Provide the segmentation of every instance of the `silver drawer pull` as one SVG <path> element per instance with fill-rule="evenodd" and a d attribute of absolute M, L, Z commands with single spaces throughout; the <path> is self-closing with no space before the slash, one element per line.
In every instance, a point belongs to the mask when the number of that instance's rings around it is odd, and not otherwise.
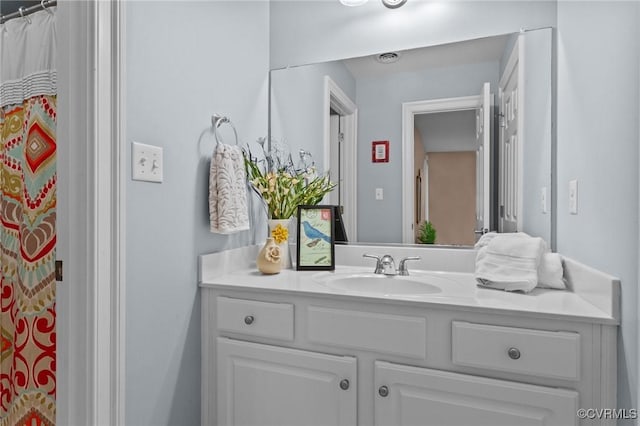
<path fill-rule="evenodd" d="M 340 387 L 342 390 L 346 390 L 349 389 L 350 385 L 350 383 L 348 379 L 344 379 L 340 381 Z"/>
<path fill-rule="evenodd" d="M 381 386 L 378 391 L 379 395 L 382 397 L 387 397 L 389 394 L 389 390 L 387 386 Z"/>
<path fill-rule="evenodd" d="M 514 347 L 510 347 L 507 352 L 509 357 L 514 360 L 515 360 L 519 359 L 521 355 L 520 351 L 516 348 Z"/>
<path fill-rule="evenodd" d="M 244 318 L 244 320 L 245 324 L 250 325 L 254 322 L 255 318 L 253 317 L 255 316 L 249 315 Z"/>

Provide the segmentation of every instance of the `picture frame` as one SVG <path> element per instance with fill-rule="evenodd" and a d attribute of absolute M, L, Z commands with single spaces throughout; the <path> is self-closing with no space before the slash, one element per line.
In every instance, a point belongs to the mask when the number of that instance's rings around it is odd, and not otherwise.
<path fill-rule="evenodd" d="M 372 141 L 372 163 L 389 163 L 389 141 Z"/>
<path fill-rule="evenodd" d="M 296 258 L 296 270 L 335 270 L 335 235 L 334 206 L 328 205 L 299 205 L 297 211 L 297 235 Z"/>

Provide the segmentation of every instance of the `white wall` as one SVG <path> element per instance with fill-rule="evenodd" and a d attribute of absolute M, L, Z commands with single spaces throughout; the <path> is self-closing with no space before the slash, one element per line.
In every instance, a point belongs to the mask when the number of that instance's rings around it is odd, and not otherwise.
<path fill-rule="evenodd" d="M 557 142 L 558 205 L 557 212 L 557 247 L 559 252 L 619 277 L 622 283 L 622 321 L 618 350 L 618 402 L 620 408 L 638 408 L 638 402 L 638 217 L 639 75 L 640 35 L 640 3 L 616 1 L 588 2 L 562 2 L 558 3 L 557 53 L 558 57 Z M 568 181 L 578 178 L 578 215 L 570 215 L 568 207 Z"/>
<path fill-rule="evenodd" d="M 216 111 L 232 118 L 242 141 L 253 141 L 267 133 L 267 109 L 269 10 L 268 3 L 260 1 L 239 2 L 231 1 L 206 2 L 163 1 L 159 2 L 126 2 L 126 137 L 124 149 L 129 164 L 131 140 L 164 147 L 164 183 L 156 184 L 128 180 L 126 191 L 126 423 L 130 425 L 200 425 L 200 301 L 197 283 L 197 255 L 249 244 L 254 239 L 250 231 L 228 236 L 213 235 L 208 232 L 208 167 L 214 142 L 210 129 L 210 117 Z"/>

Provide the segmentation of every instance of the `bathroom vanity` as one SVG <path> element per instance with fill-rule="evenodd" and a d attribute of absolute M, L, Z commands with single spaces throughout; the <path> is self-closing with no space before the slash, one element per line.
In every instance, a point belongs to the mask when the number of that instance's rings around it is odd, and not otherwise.
<path fill-rule="evenodd" d="M 565 258 L 565 270 L 571 290 L 565 291 L 535 289 L 531 294 L 516 294 L 477 288 L 473 278 L 473 250 L 420 250 L 421 263 L 414 265 L 409 277 L 372 277 L 373 267 L 359 257 L 365 252 L 393 252 L 393 248 L 341 247 L 335 258 L 345 260 L 333 273 L 285 270 L 274 276 L 261 276 L 252 265 L 256 248 L 250 247 L 204 256 L 200 260 L 200 282 L 202 302 L 202 425 L 557 425 L 612 424 L 616 421 L 578 419 L 579 408 L 616 408 L 616 340 L 618 320 L 619 281 Z M 432 285 L 421 293 L 420 282 Z M 370 290 L 363 284 L 371 280 Z"/>

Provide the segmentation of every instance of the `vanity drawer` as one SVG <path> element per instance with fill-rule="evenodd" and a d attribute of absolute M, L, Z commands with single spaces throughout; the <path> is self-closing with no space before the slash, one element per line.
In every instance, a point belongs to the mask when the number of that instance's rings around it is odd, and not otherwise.
<path fill-rule="evenodd" d="M 224 297 L 218 296 L 216 302 L 217 330 L 249 335 L 272 338 L 281 340 L 292 341 L 294 337 L 294 308 L 292 304 L 284 303 L 274 303 Z"/>
<path fill-rule="evenodd" d="M 465 322 L 452 321 L 452 360 L 454 364 L 473 367 L 552 378 L 576 381 L 580 379 L 580 334 L 572 332 L 557 332 L 469 323 Z"/>
<path fill-rule="evenodd" d="M 403 356 L 419 359 L 426 359 L 426 319 L 422 317 L 403 316 L 361 311 L 336 309 L 316 306 L 310 306 L 308 310 L 307 327 L 309 341 L 316 343 Z"/>

